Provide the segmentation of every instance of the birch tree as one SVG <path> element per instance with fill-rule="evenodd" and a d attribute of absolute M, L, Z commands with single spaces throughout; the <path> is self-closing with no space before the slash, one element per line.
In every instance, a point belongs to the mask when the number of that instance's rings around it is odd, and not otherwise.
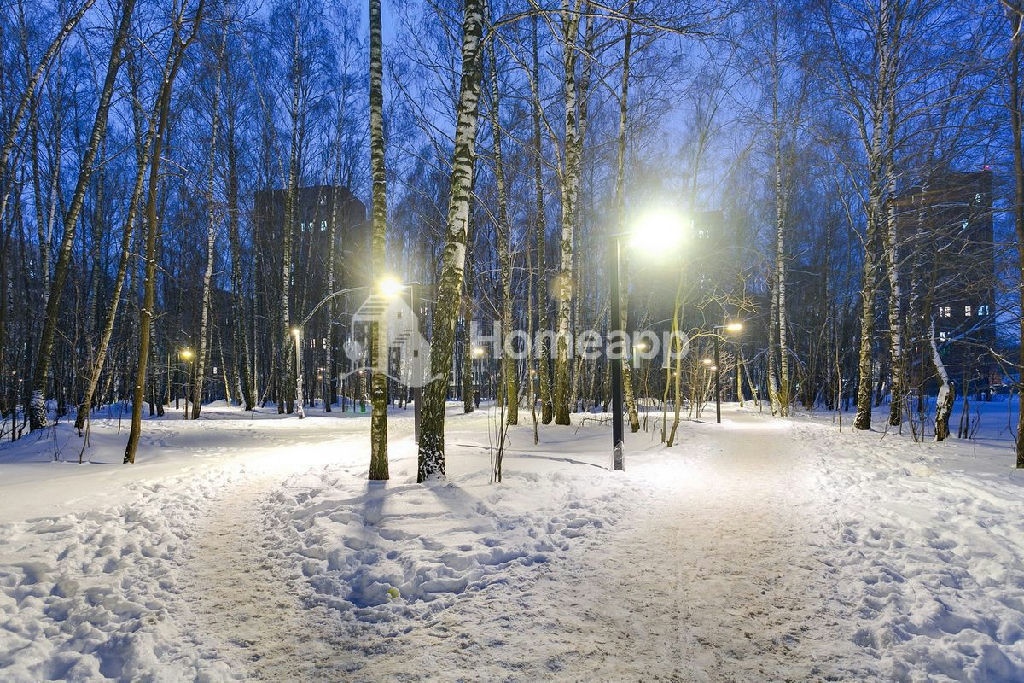
<path fill-rule="evenodd" d="M 557 305 L 554 398 L 555 424 L 570 425 L 570 365 L 569 360 L 572 304 L 574 293 L 574 233 L 579 192 L 582 148 L 578 116 L 579 94 L 576 79 L 576 67 L 579 54 L 577 47 L 582 0 L 563 0 L 561 14 L 565 116 L 564 139 L 564 162 L 561 172 L 561 232 L 559 244 L 560 264 L 557 286 Z"/>
<path fill-rule="evenodd" d="M 151 343 L 152 324 L 156 302 L 156 282 L 159 226 L 158 201 L 162 149 L 168 133 L 173 86 L 188 48 L 198 35 L 203 19 L 205 0 L 199 0 L 192 18 L 190 30 L 185 34 L 186 8 L 184 0 L 180 4 L 175 0 L 172 9 L 172 22 L 170 39 L 157 98 L 158 121 L 150 161 L 146 201 L 145 246 L 145 260 L 142 307 L 139 312 L 139 333 L 138 354 L 133 393 L 131 427 L 123 461 L 126 465 L 134 463 L 138 444 L 141 434 L 141 421 Z"/>
<path fill-rule="evenodd" d="M 1018 323 L 1020 339 L 1024 339 L 1024 89 L 1021 82 L 1022 41 L 1024 37 L 1022 30 L 1022 18 L 1024 6 L 1019 0 L 1002 0 L 1006 10 L 1011 35 L 1008 51 L 1008 95 L 1009 119 L 1013 148 L 1013 220 L 1018 276 L 1018 298 L 1021 308 Z M 1024 468 L 1024 404 L 1018 407 L 1018 419 L 1015 444 L 1016 468 Z M 1018 370 L 1020 377 L 1018 384 L 1018 397 L 1024 397 L 1024 344 L 1021 344 L 1018 361 Z"/>
<path fill-rule="evenodd" d="M 464 0 L 463 12 L 461 56 L 462 71 L 456 110 L 456 124 L 451 176 L 451 184 L 437 301 L 431 344 L 431 377 L 424 390 L 418 458 L 417 482 L 433 479 L 443 479 L 445 475 L 444 431 L 445 417 L 445 398 L 451 374 L 455 328 L 462 286 L 472 182 L 476 154 L 475 149 L 481 84 L 482 36 L 484 8 L 484 0 Z"/>
<path fill-rule="evenodd" d="M 119 70 L 124 60 L 123 48 L 128 38 L 134 4 L 134 0 L 125 0 L 120 21 L 115 34 L 99 101 L 87 147 L 80 164 L 77 183 L 63 221 L 63 235 L 54 268 L 53 280 L 49 284 L 46 306 L 32 381 L 31 403 L 29 408 L 31 429 L 36 430 L 45 426 L 47 421 L 45 397 L 61 298 L 68 276 L 77 226 L 87 190 L 93 173 L 98 152 L 107 127 L 108 114 Z M 0 169 L 5 161 L 0 158 Z"/>
<path fill-rule="evenodd" d="M 370 136 L 372 179 L 372 270 L 375 277 L 380 278 L 385 271 L 387 215 L 386 188 L 385 145 L 383 122 L 383 109 L 381 11 L 380 0 L 369 0 L 370 56 L 369 66 Z M 374 325 L 372 394 L 371 409 L 371 457 L 369 475 L 370 480 L 385 480 L 389 479 L 387 451 L 387 331 L 384 315 Z"/>
<path fill-rule="evenodd" d="M 493 39 L 487 43 L 490 65 L 490 113 L 493 138 L 493 149 L 497 207 L 495 222 L 500 273 L 502 342 L 501 363 L 501 374 L 507 411 L 506 424 L 518 425 L 518 401 L 519 391 L 517 370 L 510 343 L 503 337 L 512 331 L 513 321 L 512 273 L 511 228 L 509 221 L 501 141 L 502 129 L 500 118 L 500 95 L 497 64 Z"/>
<path fill-rule="evenodd" d="M 201 412 L 206 365 L 210 351 L 211 334 L 210 324 L 212 288 L 214 268 L 217 225 L 217 207 L 215 197 L 215 183 L 217 167 L 217 149 L 222 81 L 222 70 L 219 66 L 223 63 L 226 50 L 227 28 L 225 23 L 220 43 L 217 49 L 214 72 L 215 80 L 210 112 L 211 119 L 206 190 L 207 211 L 206 262 L 204 273 L 200 317 L 199 347 L 195 363 L 195 380 L 193 386 L 193 403 L 191 413 L 191 419 L 198 419 Z"/>

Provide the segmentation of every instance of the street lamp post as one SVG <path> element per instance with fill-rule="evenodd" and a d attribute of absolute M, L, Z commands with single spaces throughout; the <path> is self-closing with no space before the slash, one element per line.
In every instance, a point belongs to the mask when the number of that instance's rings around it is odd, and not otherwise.
<path fill-rule="evenodd" d="M 305 416 L 303 405 L 303 388 L 301 344 L 301 328 L 293 326 L 292 331 L 294 337 L 296 376 L 296 403 L 298 418 L 302 420 Z"/>
<path fill-rule="evenodd" d="M 721 371 L 720 344 L 722 337 L 720 331 L 735 332 L 740 332 L 743 328 L 742 323 L 735 322 L 714 326 L 714 359 L 715 381 L 716 415 L 716 422 L 721 424 Z"/>
<path fill-rule="evenodd" d="M 186 361 L 186 367 L 185 380 L 183 389 L 184 399 L 184 408 L 183 419 L 188 419 L 189 413 L 189 384 L 191 377 L 191 362 L 194 357 L 194 353 L 191 348 L 186 347 L 180 351 L 180 357 Z"/>
<path fill-rule="evenodd" d="M 623 455 L 624 441 L 622 366 L 622 354 L 618 353 L 614 358 L 609 358 L 611 365 L 613 442 L 613 470 L 624 470 L 624 459 Z M 611 323 L 609 333 L 609 342 L 611 336 L 617 333 L 621 334 L 623 327 L 621 311 L 620 260 L 621 242 L 620 235 L 616 235 L 613 239 L 611 254 L 611 269 L 612 273 L 611 290 Z"/>
<path fill-rule="evenodd" d="M 616 335 L 624 336 L 624 322 L 622 318 L 620 270 L 621 238 L 628 235 L 632 245 L 649 247 L 656 245 L 660 248 L 669 247 L 683 239 L 682 226 L 678 216 L 674 212 L 661 210 L 645 214 L 632 231 L 611 234 L 610 257 L 611 274 L 610 293 L 611 304 L 610 311 L 609 332 L 606 347 L 611 368 L 613 437 L 613 470 L 624 470 L 624 440 L 622 351 L 613 355 L 610 351 L 612 337 Z M 625 340 L 620 346 L 627 347 Z"/>

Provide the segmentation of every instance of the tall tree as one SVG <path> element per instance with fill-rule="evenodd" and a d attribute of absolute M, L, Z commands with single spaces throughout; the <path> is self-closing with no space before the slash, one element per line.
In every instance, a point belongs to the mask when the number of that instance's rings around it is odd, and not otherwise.
<path fill-rule="evenodd" d="M 1024 89 L 1021 82 L 1022 41 L 1024 41 L 1024 25 L 1022 21 L 1024 6 L 1020 0 L 1002 0 L 1006 9 L 1011 34 L 1008 55 L 1009 68 L 1008 72 L 1010 125 L 1013 145 L 1014 191 L 1013 206 L 1013 219 L 1018 276 L 1018 295 L 1021 313 L 1018 322 L 1020 339 L 1024 341 Z M 1017 468 L 1024 468 L 1024 405 L 1018 409 L 1018 421 L 1015 444 Z M 1024 398 L 1024 343 L 1020 344 L 1018 395 Z"/>
<path fill-rule="evenodd" d="M 549 312 L 550 293 L 546 265 L 546 214 L 543 169 L 543 145 L 541 131 L 542 105 L 540 91 L 540 73 L 538 17 L 535 12 L 532 16 L 531 47 L 531 107 L 533 134 L 533 175 L 535 195 L 534 234 L 534 250 L 536 255 L 535 278 L 535 294 L 537 302 L 538 331 L 545 332 L 550 329 Z M 553 420 L 553 406 L 551 374 L 551 351 L 546 334 L 541 334 L 535 351 L 538 380 L 538 398 L 541 403 L 541 422 L 548 424 Z"/>
<path fill-rule="evenodd" d="M 381 278 L 385 272 L 386 236 L 387 222 L 385 144 L 383 118 L 381 7 L 380 0 L 369 0 L 370 56 L 369 64 L 370 138 L 372 177 L 372 262 L 374 277 Z M 389 479 L 387 452 L 387 339 L 386 320 L 382 317 L 374 325 L 375 338 L 372 345 L 373 357 L 371 436 L 371 457 L 369 475 L 370 480 L 385 480 Z"/>
<path fill-rule="evenodd" d="M 456 112 L 456 123 L 450 194 L 445 232 L 445 240 L 431 342 L 431 376 L 424 390 L 418 458 L 417 482 L 445 477 L 444 431 L 445 419 L 445 398 L 451 374 L 455 327 L 459 306 L 465 260 L 472 182 L 476 157 L 475 144 L 478 125 L 482 62 L 482 37 L 484 0 L 465 0 L 463 10 L 461 57 L 462 69 Z"/>
<path fill-rule="evenodd" d="M 156 284 L 159 222 L 160 218 L 158 210 L 161 160 L 161 152 L 169 131 L 171 103 L 174 84 L 187 50 L 198 34 L 202 24 L 205 5 L 205 0 L 199 0 L 191 22 L 191 29 L 185 34 L 185 21 L 186 5 L 184 1 L 180 4 L 174 0 L 172 11 L 171 35 L 157 97 L 158 120 L 150 162 L 146 202 L 144 290 L 142 306 L 139 312 L 139 338 L 137 363 L 133 393 L 131 427 L 123 462 L 127 464 L 134 463 L 141 432 L 141 420 L 148 365 L 151 349 L 152 324 L 156 302 Z"/>
<path fill-rule="evenodd" d="M 210 112 L 211 120 L 206 189 L 207 212 L 206 261 L 203 282 L 200 316 L 199 347 L 195 362 L 195 379 L 193 387 L 193 401 L 191 419 L 199 419 L 204 391 L 205 370 L 211 346 L 210 320 L 212 311 L 212 300 L 214 265 L 216 254 L 215 248 L 218 216 L 215 189 L 216 172 L 218 167 L 217 158 L 218 129 L 220 124 L 220 104 L 222 84 L 222 64 L 226 53 L 227 25 L 225 20 L 213 68 L 215 80 Z"/>
<path fill-rule="evenodd" d="M 503 131 L 500 119 L 500 95 L 497 65 L 493 40 L 488 42 L 488 48 L 490 65 L 491 125 L 493 137 L 493 148 L 497 206 L 497 213 L 495 222 L 500 276 L 502 334 L 501 373 L 507 412 L 507 425 L 518 425 L 518 398 L 519 394 L 518 377 L 513 351 L 507 337 L 512 330 L 513 313 L 512 278 L 511 226 L 509 222 L 504 164 L 501 142 Z"/>
<path fill-rule="evenodd" d="M 576 69 L 579 53 L 577 48 L 582 0 L 563 0 L 561 14 L 565 116 L 564 164 L 561 170 L 561 211 L 560 266 L 558 280 L 554 402 L 555 424 L 566 425 L 570 424 L 570 366 L 569 362 L 572 302 L 575 295 L 574 264 L 574 233 L 579 195 L 582 153 L 582 139 L 578 118 L 579 94 L 576 76 Z"/>

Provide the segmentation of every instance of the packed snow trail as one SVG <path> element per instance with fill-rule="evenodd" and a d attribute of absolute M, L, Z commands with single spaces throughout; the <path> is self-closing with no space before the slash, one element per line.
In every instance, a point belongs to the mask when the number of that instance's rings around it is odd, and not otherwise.
<path fill-rule="evenodd" d="M 872 675 L 872 667 L 858 660 L 847 609 L 837 601 L 837 576 L 824 561 L 833 522 L 822 493 L 815 444 L 793 440 L 788 424 L 741 416 L 725 425 L 689 425 L 679 450 L 694 456 L 674 463 L 653 462 L 644 454 L 626 463 L 632 503 L 612 530 L 590 538 L 554 566 L 538 571 L 515 571 L 506 583 L 486 590 L 474 600 L 461 601 L 418 628 L 388 644 L 387 656 L 367 658 L 359 673 L 371 679 L 440 670 L 455 677 L 477 671 L 488 677 L 514 671 L 514 677 L 529 681 L 554 676 L 567 679 L 774 680 Z M 517 459 L 510 456 L 505 469 L 514 473 Z"/>
<path fill-rule="evenodd" d="M 221 492 L 210 518 L 201 522 L 182 588 L 189 610 L 194 617 L 192 632 L 221 656 L 238 662 L 248 674 L 260 678 L 279 680 L 294 678 L 305 670 L 324 670 L 330 655 L 320 639 L 307 637 L 312 619 L 294 594 L 288 591 L 288 584 L 269 558 L 263 517 L 260 502 L 272 485 L 281 485 L 279 480 L 256 479 Z"/>

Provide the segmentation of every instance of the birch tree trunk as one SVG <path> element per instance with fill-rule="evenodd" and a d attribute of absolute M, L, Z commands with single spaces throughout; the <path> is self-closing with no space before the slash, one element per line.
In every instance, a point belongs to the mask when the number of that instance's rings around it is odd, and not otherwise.
<path fill-rule="evenodd" d="M 1014 190 L 1014 208 L 1013 215 L 1018 263 L 1018 292 L 1021 305 L 1021 314 L 1018 320 L 1020 339 L 1024 339 L 1024 138 L 1024 100 L 1020 80 L 1021 43 L 1022 39 L 1022 16 L 1024 9 L 1018 0 L 1009 3 L 1008 13 L 1012 35 L 1009 55 L 1010 69 L 1009 76 L 1010 120 L 1013 143 Z M 1015 443 L 1017 468 L 1024 468 L 1024 344 L 1022 344 L 1018 361 L 1018 420 Z"/>
<path fill-rule="evenodd" d="M 539 398 L 541 405 L 541 422 L 548 425 L 553 419 L 553 407 L 551 371 L 551 351 L 546 333 L 550 329 L 549 310 L 549 290 L 546 265 L 546 224 L 542 156 L 541 115 L 541 104 L 539 88 L 539 77 L 538 18 L 536 12 L 532 17 L 532 116 L 534 151 L 533 168 L 535 185 L 536 209 L 534 229 L 534 247 L 536 255 L 536 286 L 538 329 L 541 335 L 536 351 Z"/>
<path fill-rule="evenodd" d="M 246 307 L 243 297 L 242 251 L 239 230 L 239 215 L 237 159 L 238 153 L 235 135 L 236 123 L 234 108 L 229 106 L 226 111 L 226 143 L 228 160 L 226 190 L 228 234 L 231 259 L 232 301 L 232 330 L 240 392 L 244 410 L 251 411 L 255 408 L 255 381 L 254 374 L 251 370 L 251 358 L 246 315 Z M 228 92 L 231 92 L 229 80 Z"/>
<path fill-rule="evenodd" d="M 625 163 L 627 144 L 627 129 L 628 97 L 633 24 L 627 20 L 625 28 L 620 97 L 619 102 L 619 119 L 615 194 L 618 231 L 623 232 L 627 231 L 625 204 Z M 638 432 L 640 427 L 632 377 L 632 364 L 628 361 L 622 363 L 625 404 L 632 434 Z M 624 326 L 628 323 L 629 279 L 628 258 L 620 259 L 620 280 L 621 288 L 619 292 L 621 314 Z M 635 0 L 630 0 L 628 7 L 628 16 L 632 15 L 635 5 Z M 630 349 L 631 355 L 636 349 Z"/>
<path fill-rule="evenodd" d="M 208 221 L 206 247 L 206 264 L 203 280 L 203 291 L 201 304 L 199 348 L 196 360 L 196 367 L 191 418 L 196 420 L 200 416 L 202 403 L 208 353 L 210 349 L 210 323 L 212 284 L 215 254 L 216 220 L 217 216 L 215 198 L 216 156 L 222 77 L 222 68 L 217 68 L 211 109 L 211 130 L 207 184 Z M 218 67 L 223 63 L 226 46 L 226 27 L 225 27 L 217 57 Z"/>
<path fill-rule="evenodd" d="M 141 420 L 155 303 L 159 216 L 157 209 L 162 147 L 168 131 L 171 99 L 173 86 L 186 51 L 197 35 L 202 22 L 205 0 L 199 0 L 190 33 L 185 40 L 181 40 L 184 6 L 174 8 L 173 32 L 164 68 L 157 104 L 159 114 L 150 163 L 147 193 L 146 228 L 146 254 L 143 304 L 140 313 L 139 346 L 135 382 L 133 393 L 131 427 L 123 462 L 127 464 L 134 463 L 139 439 L 141 434 Z"/>
<path fill-rule="evenodd" d="M 96 157 L 107 127 L 108 115 L 118 72 L 124 60 L 123 50 L 130 30 L 134 0 L 126 0 L 122 10 L 122 17 L 115 36 L 97 109 L 86 151 L 81 162 L 77 183 L 68 209 L 63 222 L 64 231 L 49 291 L 32 380 L 32 392 L 29 412 L 31 430 L 36 430 L 46 426 L 46 411 L 45 396 L 61 297 L 68 275 L 76 227 L 90 180 L 95 169 Z M 0 160 L 0 169 L 6 162 L 6 157 Z"/>
<path fill-rule="evenodd" d="M 786 187 L 783 178 L 783 166 L 782 143 L 783 131 L 779 108 L 779 93 L 782 78 L 780 58 L 778 16 L 777 10 L 773 15 L 773 52 L 771 62 L 773 85 L 772 111 L 775 172 L 775 206 L 776 240 L 773 296 L 774 322 L 778 327 L 775 337 L 778 342 L 777 348 L 771 351 L 772 356 L 778 358 L 778 387 L 773 389 L 773 411 L 784 417 L 788 417 L 791 397 L 788 345 L 788 321 L 786 299 L 786 221 L 788 199 Z M 774 384 L 774 372 L 770 378 Z"/>
<path fill-rule="evenodd" d="M 862 290 L 861 334 L 858 367 L 857 413 L 854 422 L 854 428 L 861 430 L 870 429 L 871 421 L 873 378 L 873 345 L 875 326 L 875 300 L 877 284 L 878 254 L 882 216 L 886 152 L 883 135 L 892 77 L 890 72 L 893 48 L 890 37 L 892 18 L 891 0 L 880 0 L 880 6 L 877 41 L 879 53 L 871 115 L 873 124 L 866 151 L 868 159 L 868 192 L 867 223 L 864 241 L 864 256 Z M 862 128 L 861 138 L 866 142 L 869 138 Z"/>
<path fill-rule="evenodd" d="M 497 221 L 496 228 L 500 269 L 502 337 L 502 352 L 501 359 L 502 379 L 507 410 L 506 424 L 511 425 L 518 425 L 518 401 L 519 391 L 517 369 L 507 337 L 512 330 L 512 317 L 513 299 L 511 290 L 512 260 L 510 245 L 510 226 L 508 218 L 507 201 L 501 143 L 502 130 L 500 120 L 500 93 L 497 72 L 497 64 L 493 41 L 488 41 L 488 49 L 491 66 L 490 73 L 491 104 L 490 111 L 493 136 L 495 176 L 497 199 Z"/>
<path fill-rule="evenodd" d="M 292 328 L 290 310 L 291 285 L 293 272 L 293 237 L 299 181 L 299 146 L 301 78 L 300 73 L 301 46 L 299 25 L 301 10 L 300 2 L 296 2 L 292 10 L 294 19 L 292 54 L 292 97 L 290 111 L 292 124 L 284 218 L 282 229 L 282 281 L 280 301 L 281 326 L 280 349 L 278 413 L 286 412 L 290 415 L 295 409 L 296 381 L 295 364 L 290 352 L 300 353 L 301 349 L 296 349 Z"/>
<path fill-rule="evenodd" d="M 386 269 L 386 237 L 387 221 L 385 144 L 383 123 L 382 58 L 381 8 L 380 0 L 369 0 L 370 58 L 369 92 L 370 104 L 370 138 L 372 181 L 372 269 L 375 278 L 383 277 Z M 386 318 L 381 316 L 373 326 L 377 337 L 373 345 L 371 400 L 371 457 L 369 471 L 369 480 L 387 480 L 389 476 L 387 449 L 387 363 L 388 355 Z"/>
<path fill-rule="evenodd" d="M 575 73 L 578 56 L 577 45 L 579 25 L 579 0 L 571 8 L 569 0 L 563 0 L 562 11 L 565 116 L 565 159 L 562 171 L 561 200 L 560 271 L 558 281 L 557 321 L 554 399 L 555 424 L 570 425 L 569 403 L 570 383 L 569 344 L 572 303 L 574 292 L 573 251 L 574 231 L 579 190 L 581 153 L 578 120 L 578 95 Z"/>
<path fill-rule="evenodd" d="M 431 344 L 431 377 L 423 392 L 424 402 L 421 414 L 421 429 L 418 456 L 417 482 L 433 479 L 443 479 L 445 475 L 444 433 L 445 417 L 445 398 L 451 375 L 455 329 L 463 277 L 472 183 L 475 161 L 475 141 L 477 132 L 481 81 L 481 43 L 484 4 L 483 0 L 464 0 L 462 49 L 462 71 L 457 109 L 450 198 L 446 226 L 446 235 Z"/>
<path fill-rule="evenodd" d="M 932 354 L 932 360 L 940 380 L 940 386 L 936 402 L 935 433 L 935 441 L 942 441 L 949 437 L 949 421 L 955 399 L 955 391 L 951 383 L 938 349 L 935 338 L 934 320 L 931 321 L 929 338 Z"/>

